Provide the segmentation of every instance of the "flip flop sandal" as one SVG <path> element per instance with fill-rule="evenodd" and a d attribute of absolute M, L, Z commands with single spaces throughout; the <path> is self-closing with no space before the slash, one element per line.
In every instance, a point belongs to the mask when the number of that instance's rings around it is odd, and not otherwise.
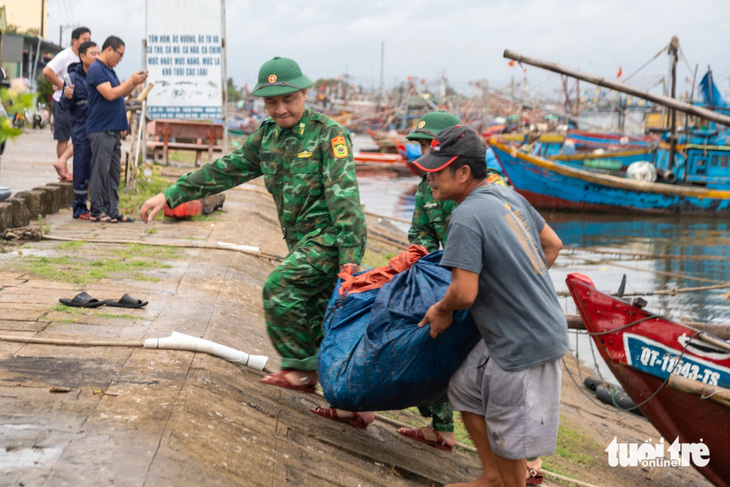
<path fill-rule="evenodd" d="M 59 299 L 60 303 L 70 307 L 91 308 L 95 308 L 101 306 L 105 303 L 91 296 L 85 292 L 81 292 L 76 296 L 72 299 L 67 299 L 63 298 Z"/>
<path fill-rule="evenodd" d="M 315 385 L 308 377 L 304 377 L 301 379 L 302 385 L 297 386 L 293 385 L 286 379 L 285 374 L 290 370 L 283 370 L 269 375 L 259 380 L 265 384 L 272 385 L 305 393 L 311 394 L 315 394 Z"/>
<path fill-rule="evenodd" d="M 141 308 L 148 304 L 148 302 L 144 301 L 134 298 L 127 294 L 125 294 L 119 301 L 115 301 L 110 299 L 104 300 L 102 303 L 108 306 L 114 307 L 131 308 Z"/>
<path fill-rule="evenodd" d="M 120 213 L 120 214 L 113 219 L 117 222 L 127 223 L 131 223 L 135 221 L 133 217 L 126 216 Z"/>
<path fill-rule="evenodd" d="M 526 480 L 526 486 L 533 485 L 538 485 L 542 484 L 543 480 L 543 476 L 540 471 L 526 466 L 529 476 Z"/>
<path fill-rule="evenodd" d="M 115 223 L 118 221 L 115 219 L 113 219 L 104 213 L 103 213 L 96 217 L 90 217 L 90 220 L 94 222 L 109 223 Z"/>
<path fill-rule="evenodd" d="M 369 424 L 357 412 L 353 412 L 353 416 L 348 418 L 341 418 L 338 414 L 336 408 L 326 408 L 316 407 L 309 409 L 312 413 L 327 419 L 342 423 L 346 423 L 351 425 L 360 429 L 366 429 Z"/>
<path fill-rule="evenodd" d="M 436 436 L 436 440 L 430 440 L 426 438 L 420 428 L 407 428 L 399 429 L 398 433 L 408 438 L 446 451 L 452 451 L 454 447 L 447 443 L 437 430 L 434 429 L 433 426 L 428 426 Z"/>
<path fill-rule="evenodd" d="M 92 219 L 92 218 L 89 213 L 84 213 L 76 217 L 76 219 L 88 221 L 91 221 Z"/>

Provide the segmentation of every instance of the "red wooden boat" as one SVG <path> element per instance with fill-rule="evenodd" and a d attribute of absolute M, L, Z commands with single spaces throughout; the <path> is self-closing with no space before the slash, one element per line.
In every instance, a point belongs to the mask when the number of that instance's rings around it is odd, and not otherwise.
<path fill-rule="evenodd" d="M 709 451 L 709 462 L 701 468 L 691 460 L 686 460 L 716 486 L 730 486 L 730 384 L 730 343 L 654 314 L 628 302 L 596 290 L 591 280 L 584 275 L 572 273 L 566 280 L 584 323 L 613 374 L 644 415 L 664 437 L 665 451 L 678 439 L 679 445 L 704 443 Z"/>

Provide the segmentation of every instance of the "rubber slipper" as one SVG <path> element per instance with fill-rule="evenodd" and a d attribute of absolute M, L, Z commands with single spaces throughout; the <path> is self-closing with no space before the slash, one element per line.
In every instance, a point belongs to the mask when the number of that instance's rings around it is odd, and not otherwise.
<path fill-rule="evenodd" d="M 526 480 L 526 485 L 538 485 L 542 484 L 543 480 L 543 476 L 540 471 L 529 467 L 527 467 L 527 471 L 529 476 Z"/>
<path fill-rule="evenodd" d="M 336 408 L 326 408 L 316 407 L 310 409 L 310 412 L 319 416 L 341 423 L 346 423 L 360 429 L 366 429 L 369 424 L 357 412 L 353 412 L 353 416 L 348 418 L 339 417 Z"/>
<path fill-rule="evenodd" d="M 113 219 L 104 213 L 103 213 L 96 217 L 90 217 L 90 220 L 94 222 L 111 223 L 117 223 L 116 219 Z"/>
<path fill-rule="evenodd" d="M 133 217 L 126 216 L 120 213 L 113 219 L 117 221 L 115 222 L 131 223 L 135 221 Z"/>
<path fill-rule="evenodd" d="M 76 219 L 88 221 L 92 220 L 92 218 L 89 213 L 82 213 L 84 214 L 79 215 Z"/>
<path fill-rule="evenodd" d="M 67 299 L 63 298 L 59 299 L 60 303 L 70 307 L 95 308 L 101 306 L 105 303 L 91 296 L 85 292 L 81 292 L 76 296 L 72 299 Z"/>
<path fill-rule="evenodd" d="M 428 440 L 420 428 L 402 428 L 398 430 L 398 433 L 411 439 L 446 451 L 453 451 L 453 446 L 449 445 L 439 433 L 438 431 L 431 426 L 428 427 L 435 433 L 436 440 Z"/>
<path fill-rule="evenodd" d="M 141 308 L 148 304 L 148 302 L 144 301 L 134 298 L 127 294 L 123 294 L 125 295 L 118 301 L 113 300 L 109 299 L 103 301 L 102 304 L 113 307 L 132 308 Z"/>
<path fill-rule="evenodd" d="M 268 375 L 259 381 L 265 384 L 272 385 L 305 393 L 311 394 L 315 394 L 315 385 L 309 377 L 304 377 L 300 380 L 302 384 L 298 386 L 291 384 L 285 376 L 285 374 L 290 370 L 284 370 Z"/>

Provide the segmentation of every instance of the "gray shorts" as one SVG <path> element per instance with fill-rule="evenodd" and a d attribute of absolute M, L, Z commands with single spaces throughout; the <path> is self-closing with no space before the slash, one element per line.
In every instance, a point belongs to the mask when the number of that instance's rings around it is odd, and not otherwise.
<path fill-rule="evenodd" d="M 453 410 L 473 413 L 485 417 L 490 446 L 494 453 L 504 458 L 515 460 L 549 455 L 555 452 L 559 420 L 561 374 L 560 361 L 557 360 L 515 372 L 505 371 L 490 357 L 485 343 L 482 339 L 474 348 L 450 381 L 448 395 Z"/>
<path fill-rule="evenodd" d="M 63 110 L 60 105 L 60 103 L 54 100 L 52 104 L 52 110 L 54 121 L 53 129 L 54 135 L 54 140 L 61 141 L 68 141 L 71 137 L 71 131 L 73 120 L 70 110 Z"/>

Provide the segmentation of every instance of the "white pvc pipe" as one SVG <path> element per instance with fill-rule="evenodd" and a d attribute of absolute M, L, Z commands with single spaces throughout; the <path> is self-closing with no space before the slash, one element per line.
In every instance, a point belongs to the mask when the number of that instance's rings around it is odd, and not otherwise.
<path fill-rule="evenodd" d="M 268 358 L 268 357 L 260 355 L 250 355 L 242 351 L 200 338 L 176 332 L 172 332 L 171 337 L 146 339 L 144 342 L 144 348 L 159 349 L 182 350 L 206 353 L 215 356 L 222 358 L 231 362 L 238 363 L 256 370 L 263 370 Z"/>

